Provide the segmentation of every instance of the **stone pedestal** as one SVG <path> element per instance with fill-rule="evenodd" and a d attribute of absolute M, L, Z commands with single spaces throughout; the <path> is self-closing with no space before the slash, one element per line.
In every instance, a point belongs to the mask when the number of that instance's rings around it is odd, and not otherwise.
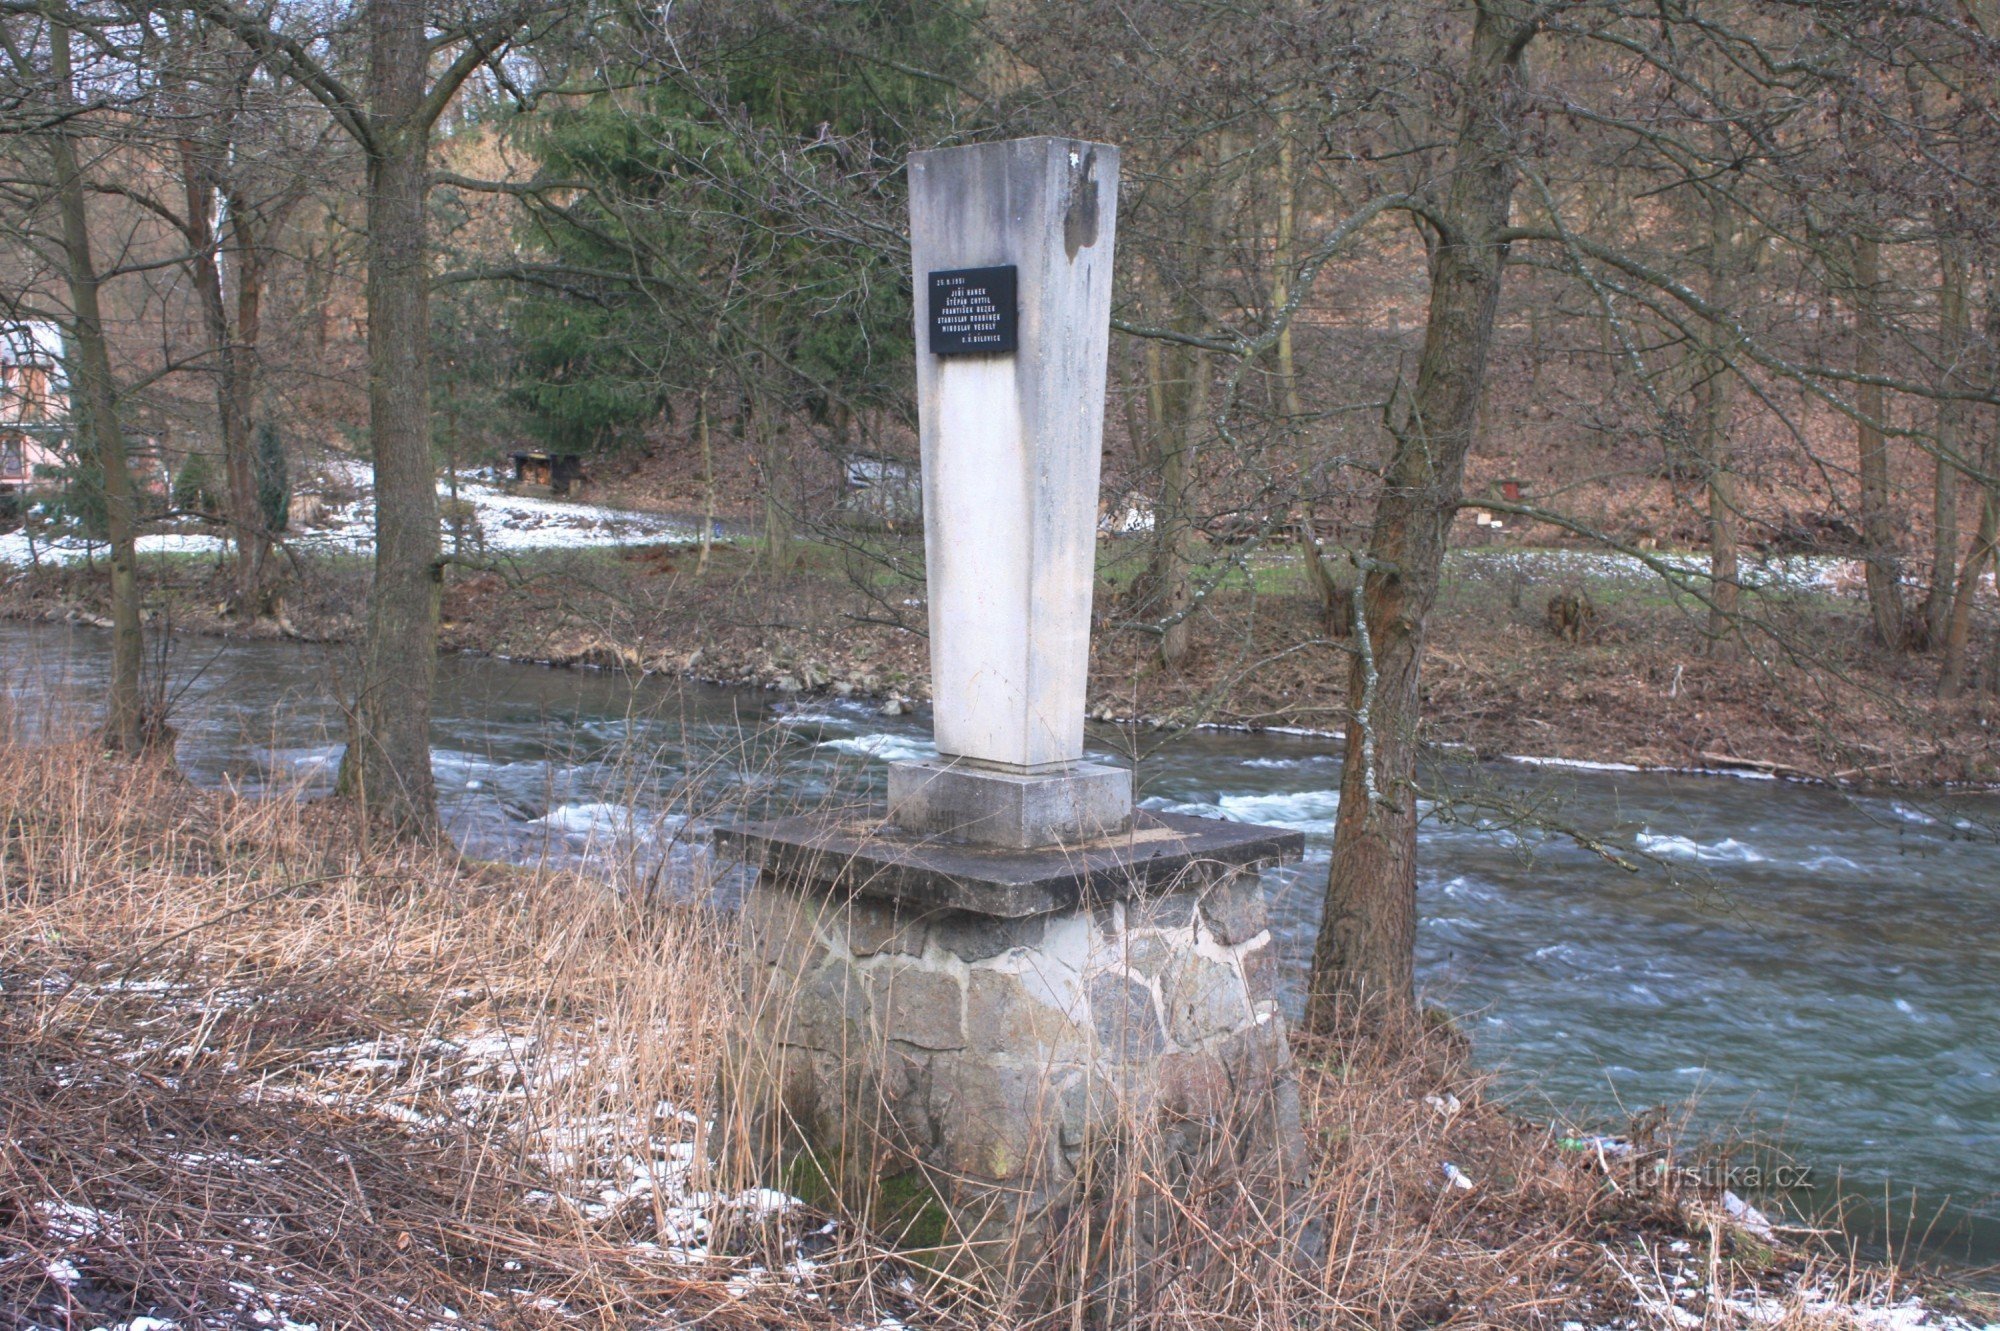
<path fill-rule="evenodd" d="M 1298 1098 L 1277 1001 L 1258 870 L 1303 850 L 1297 832 L 1134 812 L 1127 773 L 1082 761 L 1118 165 L 1111 145 L 1042 137 L 912 154 L 908 165 L 936 762 L 892 765 L 889 811 L 858 819 L 804 818 L 719 830 L 717 843 L 762 866 L 743 911 L 746 1024 L 733 1052 L 720 1122 L 734 1146 L 799 1188 L 816 1179 L 870 1225 L 1036 1302 L 1074 1292 L 1115 1326 L 1169 1278 L 1193 1300 L 1258 1279 L 1258 1264 L 1311 1252 Z"/>
<path fill-rule="evenodd" d="M 763 865 L 742 913 L 747 1028 L 734 1054 L 724 1115 L 767 1171 L 787 1161 L 790 1180 L 820 1179 L 859 1215 L 943 1264 L 990 1276 L 1035 1298 L 1081 1293 L 1102 1308 L 1130 1308 L 1161 1280 L 1239 1279 L 1250 1264 L 1311 1250 L 1297 1091 L 1275 993 L 1273 954 L 1258 869 L 1302 850 L 1297 832 L 1141 812 L 1125 834 L 1059 850 L 1002 850 L 930 843 L 871 819 L 839 826 L 805 818 L 724 829 L 718 843 Z"/>
<path fill-rule="evenodd" d="M 1050 772 L 1022 773 L 980 766 L 962 760 L 942 759 L 891 763 L 888 773 L 889 815 L 897 827 L 915 836 L 1008 849 L 1047 848 L 1078 844 L 1129 831 L 1132 817 L 1131 773 L 1111 766 L 1081 762 Z"/>

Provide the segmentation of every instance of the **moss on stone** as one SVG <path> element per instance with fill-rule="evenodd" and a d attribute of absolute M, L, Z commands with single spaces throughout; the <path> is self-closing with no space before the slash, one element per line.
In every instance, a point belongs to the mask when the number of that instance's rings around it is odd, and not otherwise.
<path fill-rule="evenodd" d="M 880 1179 L 860 1210 L 873 1230 L 887 1238 L 895 1247 L 925 1265 L 937 1265 L 953 1231 L 947 1209 L 920 1169 L 912 1169 Z M 825 1211 L 839 1210 L 842 1191 L 837 1181 L 845 1172 L 839 1161 L 830 1163 L 811 1152 L 799 1152 L 785 1164 L 783 1182 L 785 1190 L 809 1206 Z"/>
<path fill-rule="evenodd" d="M 799 1152 L 786 1161 L 783 1172 L 783 1189 L 806 1204 L 820 1210 L 832 1209 L 838 1194 L 833 1182 L 815 1154 L 808 1152 Z"/>
<path fill-rule="evenodd" d="M 920 1169 L 912 1169 L 880 1180 L 876 1188 L 876 1226 L 891 1237 L 898 1247 L 928 1265 L 934 1265 L 945 1247 L 951 1231 L 948 1211 Z"/>

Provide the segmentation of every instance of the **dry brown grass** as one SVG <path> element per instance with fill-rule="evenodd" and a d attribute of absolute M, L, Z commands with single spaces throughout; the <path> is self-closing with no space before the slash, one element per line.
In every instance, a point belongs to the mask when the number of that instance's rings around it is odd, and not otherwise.
<path fill-rule="evenodd" d="M 0 747 L 0 1327 L 127 1327 L 141 1313 L 190 1326 L 757 1326 L 1020 1326 L 1006 1293 L 957 1283 L 887 1250 L 851 1219 L 768 1202 L 704 1159 L 715 1068 L 736 1004 L 730 925 L 705 911 L 649 904 L 573 875 L 468 863 L 436 850 L 361 845 L 339 808 L 198 791 L 164 768 L 113 763 L 76 744 Z M 1139 1321 L 1172 1327 L 1307 1326 L 1726 1326 L 1768 1319 L 1776 1303 L 1731 1308 L 1729 1294 L 1823 1286 L 1826 1269 L 1745 1241 L 1693 1198 L 1642 1189 L 1645 1156 L 1601 1163 L 1492 1108 L 1450 1035 L 1410 1055 L 1370 1062 L 1333 1047 L 1301 1049 L 1318 1193 L 1332 1242 L 1324 1268 L 1290 1285 L 1234 1290 L 1228 1307 L 1194 1304 L 1170 1285 Z M 1830 1325 L 1848 1317 L 1797 1294 L 1785 1325 Z M 1081 1307 L 1058 1310 L 1047 1325 L 1087 1325 Z M 1212 1235 L 1214 1244 L 1255 1248 L 1255 1235 Z M 1449 1160 L 1474 1186 L 1449 1182 Z"/>

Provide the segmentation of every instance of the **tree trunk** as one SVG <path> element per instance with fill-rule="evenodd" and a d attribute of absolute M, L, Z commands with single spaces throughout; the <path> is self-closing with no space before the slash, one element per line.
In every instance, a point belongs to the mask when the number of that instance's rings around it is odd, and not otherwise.
<path fill-rule="evenodd" d="M 1186 657 L 1191 629 L 1188 612 L 1192 602 L 1191 571 L 1194 525 L 1192 485 L 1194 460 L 1207 410 L 1208 368 L 1200 350 L 1180 344 L 1155 343 L 1148 344 L 1147 358 L 1157 490 L 1154 503 L 1151 556 L 1141 576 L 1141 603 L 1150 602 L 1152 612 L 1163 624 L 1158 658 L 1165 667 L 1176 668 Z M 1182 319 L 1187 327 L 1195 326 L 1191 318 Z"/>
<path fill-rule="evenodd" d="M 1967 403 L 1947 398 L 1937 401 L 1934 427 L 1937 451 L 1934 479 L 1933 546 L 1929 588 L 1922 610 L 1921 626 L 1925 647 L 1941 644 L 1948 633 L 1955 596 L 1959 538 L 1958 495 L 1961 473 L 1953 459 L 1965 445 Z M 1970 343 L 1966 306 L 1966 257 L 1963 245 L 1951 236 L 1940 239 L 1939 357 L 1943 368 L 1943 386 L 1953 390 L 1963 383 L 1961 362 Z"/>
<path fill-rule="evenodd" d="M 243 503 L 239 515 L 250 525 L 239 529 L 239 592 L 246 614 L 254 618 L 269 613 L 266 577 L 273 535 L 259 498 L 255 454 L 255 429 L 260 410 L 261 384 L 260 345 L 264 266 L 253 222 L 238 199 L 231 209 L 231 249 L 235 256 L 236 317 L 233 339 L 234 354 L 229 387 L 233 397 L 231 413 L 241 432 L 241 476 L 232 460 L 229 482 L 233 503 Z M 236 498 L 240 484 L 244 499 Z"/>
<path fill-rule="evenodd" d="M 99 280 L 92 253 L 84 178 L 71 136 L 77 123 L 73 118 L 50 134 L 48 144 L 56 177 L 75 359 L 71 368 L 76 391 L 73 412 L 81 426 L 80 435 L 101 474 L 110 557 L 113 649 L 103 740 L 113 751 L 138 752 L 152 739 L 165 737 L 164 727 L 148 727 L 142 692 L 143 643 L 135 552 L 136 502 L 100 309 Z M 69 29 L 58 20 L 50 23 L 51 64 L 58 97 L 67 107 L 75 108 Z"/>
<path fill-rule="evenodd" d="M 436 795 L 429 748 L 430 713 L 435 674 L 441 573 L 435 475 L 428 431 L 428 274 L 426 260 L 426 203 L 428 123 L 419 116 L 428 54 L 423 6 L 410 0 L 369 0 L 369 115 L 372 137 L 367 164 L 367 284 L 370 432 L 374 455 L 376 553 L 364 642 L 360 693 L 353 708 L 350 741 L 343 760 L 338 788 L 358 799 L 368 813 L 400 833 L 427 836 L 437 831 Z"/>
<path fill-rule="evenodd" d="M 178 144 L 184 199 L 183 226 L 192 257 L 193 282 L 216 361 L 216 393 L 219 429 L 222 442 L 230 535 L 237 548 L 235 614 L 254 618 L 258 613 L 263 521 L 257 498 L 249 410 L 251 394 L 245 383 L 245 345 L 231 321 L 223 285 L 215 214 L 218 184 L 196 141 L 184 139 Z M 248 304 L 255 315 L 255 297 Z M 239 309 L 245 298 L 239 291 Z"/>
<path fill-rule="evenodd" d="M 1462 495 L 1464 462 L 1474 434 L 1506 256 L 1503 231 L 1517 179 L 1511 152 L 1522 100 L 1521 59 L 1527 36 L 1507 5 L 1485 4 L 1477 9 L 1462 92 L 1463 113 L 1440 215 L 1445 227 L 1432 253 L 1427 330 L 1409 412 L 1397 431 L 1370 537 L 1364 586 L 1358 599 L 1344 768 L 1326 902 L 1309 979 L 1305 1027 L 1329 1035 L 1351 1020 L 1365 1031 L 1392 1037 L 1407 1029 L 1416 1016 L 1414 974 L 1417 804 L 1414 778 L 1420 715 L 1420 666 L 1426 620 L 1436 597 L 1449 531 Z"/>
<path fill-rule="evenodd" d="M 1977 531 L 1960 573 L 1943 641 L 1943 658 L 1938 689 L 1940 698 L 1955 698 L 1963 688 L 1972 612 L 1979 584 L 1994 557 L 1996 541 L 2000 541 L 2000 487 L 1993 479 L 2000 471 L 2000 431 L 1990 413 L 1983 413 L 1979 455 L 1981 505 Z M 1989 350 L 1980 369 L 1980 377 L 1989 388 L 2000 381 L 2000 357 L 1992 349 L 2000 332 L 2000 282 L 1991 271 L 1987 275 L 1986 343 Z"/>
<path fill-rule="evenodd" d="M 1112 363 L 1110 373 L 1115 375 L 1128 443 L 1136 466 L 1142 470 L 1147 467 L 1150 447 L 1147 430 L 1149 400 L 1147 394 L 1150 385 L 1145 372 L 1145 347 L 1134 348 L 1129 342 L 1117 344 L 1122 352 Z M 1112 502 L 1122 504 L 1128 497 L 1121 493 Z M 1138 361 L 1135 367 L 1132 355 L 1133 350 L 1138 350 Z"/>
<path fill-rule="evenodd" d="M 774 574 L 790 568 L 794 557 L 794 537 L 791 459 L 786 435 L 782 427 L 774 426 L 762 393 L 754 391 L 748 396 L 752 442 L 762 463 L 765 486 L 765 509 L 764 530 L 767 567 Z"/>
<path fill-rule="evenodd" d="M 1943 653 L 1938 692 L 1942 699 L 1957 697 L 1964 687 L 1965 659 L 1971 624 L 1971 614 L 1980 582 L 1994 556 L 1996 540 L 2000 540 L 2000 495 L 1990 486 L 1983 491 L 1980 518 L 1975 537 L 1958 578 L 1951 613 L 1947 621 L 1942 641 Z M 2000 449 L 1987 447 L 1982 465 L 1990 472 L 1995 463 L 2000 463 Z"/>
<path fill-rule="evenodd" d="M 1703 355 L 1702 380 L 1696 388 L 1701 458 L 1707 480 L 1711 588 L 1708 627 L 1711 651 L 1722 652 L 1733 641 L 1740 598 L 1740 579 L 1735 477 L 1728 431 L 1731 400 L 1728 365 L 1716 356 Z"/>
<path fill-rule="evenodd" d="M 1322 549 L 1311 502 L 1301 504 L 1298 513 L 1298 540 L 1309 583 L 1313 588 L 1319 604 L 1322 621 L 1331 635 L 1338 638 L 1348 638 L 1352 631 L 1352 590 L 1342 587 Z"/>
<path fill-rule="evenodd" d="M 710 392 L 705 382 L 697 397 L 696 430 L 700 449 L 703 474 L 703 512 L 697 569 L 698 574 L 705 571 L 710 561 L 716 508 L 715 478 L 708 402 Z"/>
<path fill-rule="evenodd" d="M 322 218 L 323 242 L 311 244 L 306 255 L 304 305 L 310 313 L 314 351 L 317 356 L 325 357 L 332 316 L 332 290 L 339 257 L 339 218 L 336 209 L 329 205 Z"/>
<path fill-rule="evenodd" d="M 1295 215 L 1297 187 L 1290 114 L 1280 116 L 1279 170 L 1276 237 L 1273 261 L 1274 274 L 1271 301 L 1274 318 L 1290 299 L 1289 282 L 1294 261 Z M 1291 327 L 1289 323 L 1280 331 L 1276 346 L 1277 370 L 1283 410 L 1289 424 L 1296 428 L 1301 411 Z"/>
<path fill-rule="evenodd" d="M 1737 502 L 1731 437 L 1731 366 L 1717 345 L 1704 346 L 1696 361 L 1700 378 L 1696 386 L 1697 446 L 1706 482 L 1710 555 L 1710 609 L 1707 632 L 1711 654 L 1727 654 L 1734 645 L 1740 598 Z M 1723 197 L 1709 199 L 1708 286 L 1710 302 L 1719 308 L 1729 308 L 1737 255 L 1728 203 Z M 1711 325 L 1708 335 L 1715 338 L 1722 330 Z"/>
<path fill-rule="evenodd" d="M 444 434 L 447 511 L 450 515 L 449 524 L 452 535 L 452 556 L 462 559 L 465 554 L 465 538 L 472 525 L 465 516 L 466 510 L 459 506 L 458 446 L 459 442 L 458 413 L 454 404 L 446 409 Z"/>
<path fill-rule="evenodd" d="M 1885 400 L 1881 385 L 1862 383 L 1856 389 L 1859 490 L 1864 543 L 1865 575 L 1874 632 L 1879 641 L 1892 650 L 1901 650 L 1907 642 L 1897 531 L 1891 510 L 1887 444 L 1879 425 L 1884 420 Z M 1876 290 L 1879 280 L 1879 244 L 1872 237 L 1857 237 L 1853 244 L 1856 291 L 1855 370 L 1862 377 L 1880 374 L 1882 329 Z"/>

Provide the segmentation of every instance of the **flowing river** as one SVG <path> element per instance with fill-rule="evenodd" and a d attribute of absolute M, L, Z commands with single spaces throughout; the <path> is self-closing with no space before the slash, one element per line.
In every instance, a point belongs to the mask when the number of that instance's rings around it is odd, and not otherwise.
<path fill-rule="evenodd" d="M 1693 1110 L 1692 1131 L 1717 1138 L 1750 1132 L 1780 1144 L 1811 1182 L 1786 1200 L 1806 1211 L 1842 1193 L 1873 1241 L 1984 1266 L 2000 1260 L 2000 799 L 1990 795 L 1861 795 L 1778 781 L 1549 768 L 1507 763 L 1435 771 L 1422 834 L 1419 957 L 1427 998 L 1453 1011 L 1522 1113 L 1612 1131 L 1642 1109 Z M 882 718 L 872 706 L 470 659 L 441 662 L 433 754 L 451 830 L 471 853 L 522 860 L 591 861 L 615 878 L 671 883 L 700 858 L 704 823 L 732 810 L 793 808 L 830 797 L 881 795 L 881 759 L 931 752 L 924 717 Z M 181 766 L 196 780 L 248 789 L 324 790 L 335 760 L 346 652 L 280 644 L 180 641 L 172 655 Z M 1311 953 L 1337 800 L 1338 751 L 1327 739 L 1197 732 L 1140 753 L 1141 797 L 1153 807 L 1300 828 L 1309 840 L 1306 861 L 1265 877 L 1293 985 Z M 25 726 L 92 709 L 106 664 L 106 634 L 0 623 L 0 685 L 20 696 Z M 1092 733 L 1094 751 L 1129 761 L 1126 735 L 1108 727 Z M 1559 829 L 1574 829 L 1640 867 L 1621 869 Z"/>

